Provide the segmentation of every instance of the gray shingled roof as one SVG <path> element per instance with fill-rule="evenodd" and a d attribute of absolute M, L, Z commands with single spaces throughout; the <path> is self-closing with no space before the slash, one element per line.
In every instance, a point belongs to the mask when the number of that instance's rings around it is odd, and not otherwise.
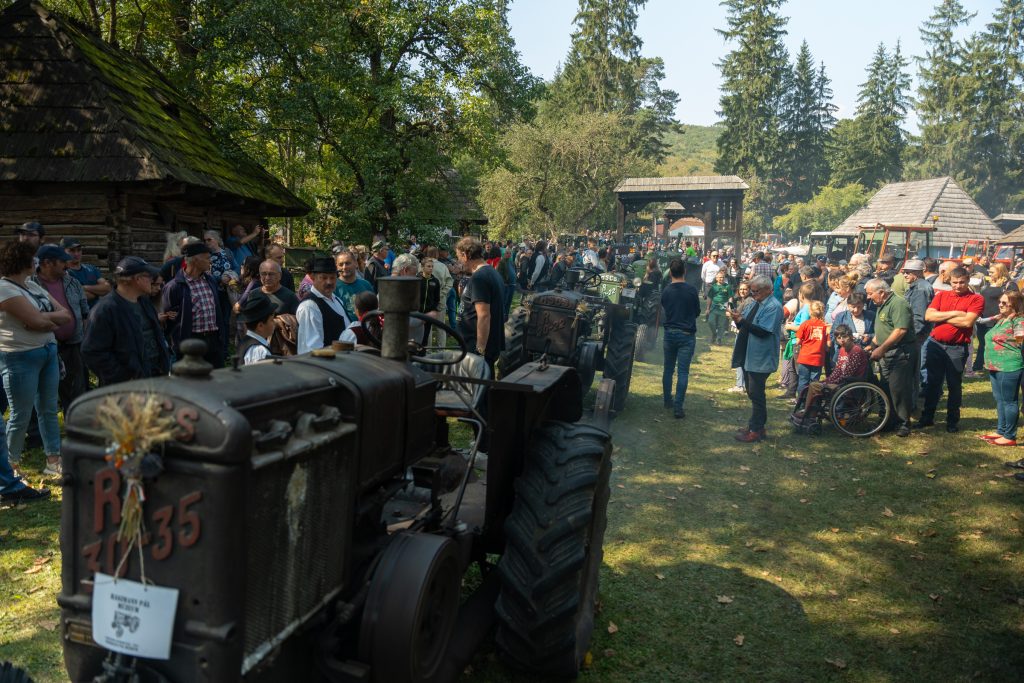
<path fill-rule="evenodd" d="M 859 225 L 888 224 L 896 223 L 909 224 L 932 224 L 932 216 L 939 215 L 931 241 L 934 246 L 962 245 L 967 239 L 988 239 L 996 242 L 1003 238 L 1003 233 L 969 195 L 950 176 L 917 181 L 891 183 L 881 188 L 870 200 L 866 206 L 852 214 L 833 232 L 837 234 L 857 234 Z"/>
<path fill-rule="evenodd" d="M 1024 225 L 1021 226 L 1007 234 L 997 241 L 1002 244 L 1024 244 Z"/>
<path fill-rule="evenodd" d="M 741 178 L 734 176 L 691 176 L 656 178 L 627 178 L 621 181 L 615 188 L 614 192 L 655 192 L 733 190 L 746 190 L 750 188 Z"/>

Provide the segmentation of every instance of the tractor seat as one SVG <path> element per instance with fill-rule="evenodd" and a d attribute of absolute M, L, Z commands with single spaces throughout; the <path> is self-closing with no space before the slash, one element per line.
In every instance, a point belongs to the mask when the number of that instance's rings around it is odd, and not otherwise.
<path fill-rule="evenodd" d="M 456 364 L 441 366 L 441 371 L 446 377 L 436 394 L 435 403 L 435 414 L 444 417 L 467 417 L 472 416 L 485 389 L 484 385 L 473 383 L 459 382 L 457 378 L 464 377 L 479 379 L 491 379 L 491 372 L 484 358 L 474 354 L 467 354 L 465 358 Z M 460 352 L 456 351 L 443 351 L 430 354 L 431 359 L 450 359 L 457 358 Z"/>

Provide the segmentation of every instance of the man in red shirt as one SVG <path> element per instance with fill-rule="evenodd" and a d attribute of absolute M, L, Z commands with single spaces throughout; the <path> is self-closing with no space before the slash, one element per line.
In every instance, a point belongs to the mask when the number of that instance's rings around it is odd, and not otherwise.
<path fill-rule="evenodd" d="M 948 385 L 946 424 L 947 432 L 954 433 L 959 431 L 960 410 L 962 399 L 962 378 L 975 322 L 984 309 L 984 298 L 970 291 L 968 271 L 958 266 L 950 272 L 950 291 L 938 291 L 925 313 L 925 320 L 933 324 L 929 342 L 925 345 L 926 353 L 925 361 L 926 379 L 924 386 L 924 408 L 918 426 L 922 428 L 933 425 L 935 412 L 945 381 Z"/>

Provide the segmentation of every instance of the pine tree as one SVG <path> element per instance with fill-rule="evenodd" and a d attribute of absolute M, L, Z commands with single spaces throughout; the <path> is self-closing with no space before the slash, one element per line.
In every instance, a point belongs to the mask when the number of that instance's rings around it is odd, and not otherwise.
<path fill-rule="evenodd" d="M 664 77 L 664 64 L 660 58 L 646 58 L 641 55 L 642 41 L 636 33 L 638 13 L 647 0 L 579 0 L 579 8 L 575 20 L 576 25 L 565 67 L 555 78 L 550 88 L 548 101 L 541 114 L 558 118 L 571 114 L 615 114 L 625 118 L 632 144 L 640 149 L 644 158 L 661 161 L 667 149 L 662 141 L 665 133 L 674 126 L 673 113 L 679 96 L 673 91 L 662 89 L 659 84 Z"/>
<path fill-rule="evenodd" d="M 723 130 L 717 141 L 718 157 L 715 165 L 717 172 L 774 179 L 780 163 L 781 140 L 779 115 L 788 63 L 788 56 L 782 41 L 787 20 L 777 12 L 785 0 L 724 0 L 727 11 L 727 29 L 717 31 L 729 42 L 735 43 L 735 47 L 718 65 L 723 78 L 719 115 L 723 118 Z"/>
<path fill-rule="evenodd" d="M 902 174 L 904 151 L 907 145 L 907 135 L 902 127 L 907 113 L 910 78 L 906 70 L 909 62 L 903 57 L 899 41 L 890 55 L 883 44 L 879 45 L 868 68 L 867 79 L 859 88 L 857 112 L 856 155 L 867 159 L 868 165 L 864 172 L 864 177 L 851 180 L 869 187 L 878 186 L 884 183 L 899 180 Z"/>
<path fill-rule="evenodd" d="M 816 71 L 809 46 L 803 41 L 796 62 L 789 74 L 780 114 L 781 138 L 780 193 L 779 204 L 783 205 L 808 201 L 827 180 L 828 170 L 825 154 L 829 132 L 834 122 L 830 83 L 823 64 Z"/>
<path fill-rule="evenodd" d="M 920 133 L 915 153 L 918 163 L 917 173 L 925 177 L 957 175 L 958 157 L 962 150 L 958 145 L 968 127 L 964 122 L 971 90 L 966 71 L 964 46 L 953 37 L 957 28 L 968 23 L 975 15 L 966 11 L 959 0 L 941 0 L 931 16 L 920 29 L 921 38 L 926 48 L 924 58 L 919 58 L 918 95 L 915 105 L 920 122 Z"/>
<path fill-rule="evenodd" d="M 987 128 L 997 131 L 1002 154 L 1000 158 L 1005 161 L 1001 177 L 995 179 L 990 201 L 987 197 L 982 205 L 993 215 L 1002 212 L 1024 211 L 1024 0 L 1004 0 L 979 40 L 991 56 L 985 78 L 981 78 L 981 90 L 988 93 L 990 102 L 981 110 L 992 112 Z"/>

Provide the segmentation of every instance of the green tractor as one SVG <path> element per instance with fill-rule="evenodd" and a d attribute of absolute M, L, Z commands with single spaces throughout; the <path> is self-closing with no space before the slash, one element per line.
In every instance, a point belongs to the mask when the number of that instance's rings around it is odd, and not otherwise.
<path fill-rule="evenodd" d="M 580 376 L 583 394 L 588 392 L 598 371 L 615 383 L 609 406 L 614 414 L 624 409 L 630 386 L 634 359 L 638 350 L 638 329 L 641 324 L 649 326 L 651 307 L 658 308 L 656 293 L 641 297 L 637 280 L 629 270 L 605 273 L 589 269 L 574 268 L 567 270 L 565 280 L 553 289 L 525 296 L 522 305 L 511 313 L 505 327 L 506 347 L 498 362 L 499 373 L 507 375 L 526 362 L 546 360 L 550 364 L 575 367 Z"/>

